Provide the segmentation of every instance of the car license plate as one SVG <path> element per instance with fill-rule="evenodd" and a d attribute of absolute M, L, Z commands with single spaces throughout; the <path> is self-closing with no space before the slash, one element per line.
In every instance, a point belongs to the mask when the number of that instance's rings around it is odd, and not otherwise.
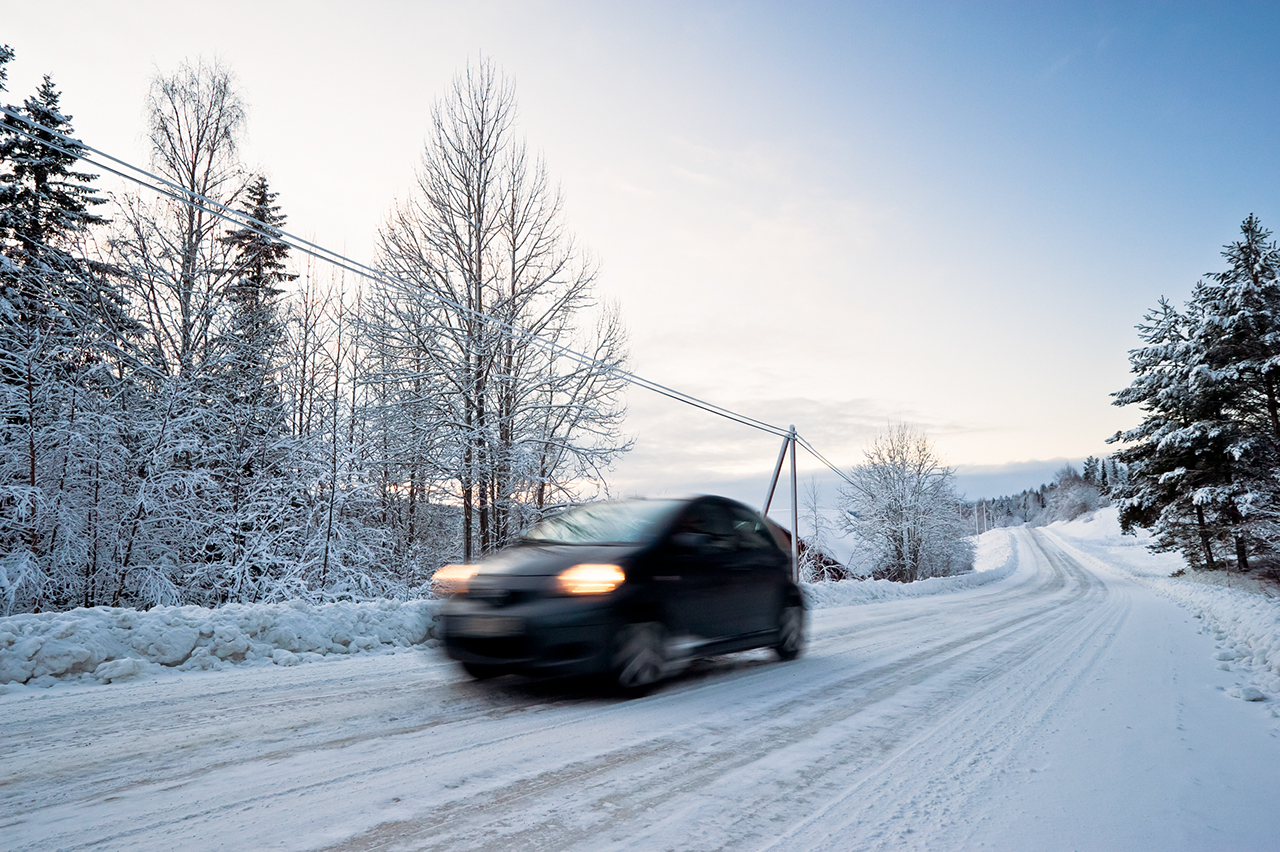
<path fill-rule="evenodd" d="M 517 635 L 524 632 L 524 623 L 522 618 L 511 616 L 471 615 L 463 615 L 455 618 L 451 626 L 455 635 L 475 637 L 489 637 Z"/>

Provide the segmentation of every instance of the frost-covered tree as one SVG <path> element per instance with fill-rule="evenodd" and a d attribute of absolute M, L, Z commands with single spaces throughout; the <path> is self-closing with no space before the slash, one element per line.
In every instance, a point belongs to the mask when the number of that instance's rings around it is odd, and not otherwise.
<path fill-rule="evenodd" d="M 850 482 L 841 489 L 841 504 L 847 531 L 853 535 L 857 551 L 851 566 L 878 579 L 910 582 L 931 577 L 952 575 L 972 569 L 973 555 L 970 526 L 963 517 L 961 502 L 954 489 L 954 470 L 942 463 L 925 436 L 902 423 L 881 434 L 864 454 L 864 462 L 850 471 Z"/>
<path fill-rule="evenodd" d="M 461 503 L 463 558 L 500 547 L 548 506 L 581 498 L 584 489 L 603 486 L 603 473 L 626 444 L 620 434 L 622 381 L 614 371 L 625 359 L 625 336 L 616 310 L 598 308 L 593 291 L 595 268 L 578 250 L 561 222 L 561 203 L 541 161 L 532 160 L 514 133 L 515 97 L 513 87 L 486 59 L 456 78 L 448 94 L 431 108 L 431 129 L 412 196 L 393 213 L 380 235 L 380 265 L 387 277 L 374 287 L 367 304 L 364 337 L 372 351 L 366 380 L 373 391 L 369 416 L 377 428 L 384 505 L 412 520 L 421 506 L 441 501 Z M 595 360 L 587 364 L 566 355 L 560 347 L 575 347 Z"/>
<path fill-rule="evenodd" d="M 212 589 L 216 599 L 252 601 L 296 594 L 302 579 L 296 576 L 301 546 L 301 517 L 308 502 L 298 475 L 303 456 L 298 438 L 289 431 L 290 414 L 281 387 L 285 337 L 282 286 L 298 277 L 287 268 L 289 247 L 280 240 L 280 229 L 286 220 L 265 177 L 258 176 L 243 193 L 240 210 L 251 222 L 219 238 L 235 250 L 231 257 L 231 277 L 225 293 L 230 312 L 212 340 L 205 362 L 209 406 L 224 427 L 209 440 L 221 443 L 210 463 L 213 480 L 221 494 L 221 524 L 205 544 L 211 553 L 195 583 Z"/>
<path fill-rule="evenodd" d="M 1242 238 L 1224 249 L 1229 268 L 1199 281 L 1184 312 L 1178 312 L 1164 300 L 1138 329 L 1144 345 L 1129 354 L 1135 378 L 1130 387 L 1114 395 L 1117 405 L 1139 404 L 1146 411 L 1141 425 L 1112 439 L 1128 444 L 1115 455 L 1128 467 L 1129 479 L 1122 491 L 1121 523 L 1152 528 L 1159 548 L 1180 550 L 1195 564 L 1216 567 L 1215 548 L 1226 548 L 1238 569 L 1248 570 L 1250 555 L 1269 552 L 1280 542 L 1276 472 L 1280 459 L 1280 419 L 1277 415 L 1280 347 L 1280 251 L 1252 215 L 1242 224 Z"/>
<path fill-rule="evenodd" d="M 220 65 L 198 61 L 195 65 L 184 61 L 172 75 L 157 74 L 152 80 L 147 100 L 151 164 L 160 176 L 180 188 L 178 197 L 152 201 L 141 195 L 127 195 L 117 219 L 122 224 L 115 241 L 118 263 L 126 270 L 143 315 L 143 345 L 153 368 L 166 377 L 197 372 L 230 307 L 227 293 L 239 277 L 234 261 L 235 243 L 222 240 L 227 228 L 208 202 L 234 206 L 247 185 L 239 159 L 239 147 L 245 124 L 244 105 L 230 72 Z"/>
<path fill-rule="evenodd" d="M 97 603 L 108 584 L 103 571 L 110 521 L 118 507 L 120 468 L 124 453 L 118 428 L 123 371 L 128 353 L 122 338 L 132 328 L 107 266 L 96 260 L 92 229 L 105 220 L 95 211 L 103 202 L 91 185 L 97 177 L 76 169 L 79 146 L 72 140 L 71 117 L 61 112 L 61 95 L 47 75 L 38 90 L 0 124 L 0 611 Z"/>
<path fill-rule="evenodd" d="M 178 589 L 177 594 L 207 595 L 209 600 L 226 599 L 228 583 L 221 579 L 232 559 L 223 541 L 228 519 L 228 487 L 240 460 L 235 450 L 234 428 L 228 429 L 226 402 L 238 393 L 229 383 L 234 374 L 227 369 L 228 341 L 238 338 L 229 328 L 238 314 L 231 293 L 244 276 L 237 263 L 240 245 L 225 238 L 230 230 L 210 204 L 236 205 L 247 183 L 237 153 L 244 126 L 244 107 L 230 72 L 218 64 L 183 62 L 173 74 L 156 74 L 146 97 L 152 169 L 180 190 L 157 201 L 137 193 L 122 197 L 112 244 L 113 258 L 125 278 L 141 327 L 136 337 L 140 363 L 134 375 L 137 387 L 129 441 L 137 453 L 133 486 L 136 505 L 123 535 L 122 598 L 151 602 L 148 590 Z"/>
<path fill-rule="evenodd" d="M 846 570 L 830 554 L 833 533 L 832 523 L 822 511 L 818 483 L 811 477 L 804 486 L 801 521 L 806 531 L 800 542 L 798 575 L 803 582 L 837 581 L 848 577 Z"/>
<path fill-rule="evenodd" d="M 1102 503 L 1101 489 L 1087 477 L 1068 464 L 1056 472 L 1047 507 L 1049 516 L 1054 520 L 1071 520 L 1097 509 Z M 1098 466 L 1096 458 L 1090 457 L 1094 464 L 1085 469 L 1095 473 Z"/>
<path fill-rule="evenodd" d="M 1121 501 L 1120 520 L 1124 529 L 1140 526 L 1154 530 L 1156 547 L 1164 550 L 1177 549 L 1214 567 L 1212 508 L 1193 499 L 1202 484 L 1214 480 L 1222 445 L 1204 446 L 1205 429 L 1199 427 L 1202 412 L 1213 405 L 1192 392 L 1193 357 L 1189 339 L 1190 319 L 1162 298 L 1157 309 L 1149 312 L 1137 331 L 1145 345 L 1129 352 L 1135 378 L 1130 387 L 1113 395 L 1117 405 L 1139 404 L 1147 412 L 1141 425 L 1112 439 L 1128 443 L 1115 455 L 1133 471 L 1132 485 Z M 1194 541 L 1199 545 L 1195 551 L 1188 546 Z"/>
<path fill-rule="evenodd" d="M 0 92 L 7 91 L 7 64 L 14 58 L 14 52 L 9 45 L 0 44 Z"/>

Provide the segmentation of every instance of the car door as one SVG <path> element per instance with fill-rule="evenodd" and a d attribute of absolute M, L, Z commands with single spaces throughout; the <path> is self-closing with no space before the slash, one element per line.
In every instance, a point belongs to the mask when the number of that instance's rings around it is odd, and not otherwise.
<path fill-rule="evenodd" d="M 743 603 L 740 577 L 731 569 L 737 549 L 729 516 L 719 504 L 699 500 L 687 507 L 673 527 L 666 549 L 668 554 L 664 566 L 654 577 L 655 585 L 661 588 L 672 623 L 669 627 L 678 634 L 705 642 L 735 635 L 740 631 L 740 609 Z"/>
<path fill-rule="evenodd" d="M 728 510 L 735 546 L 732 564 L 740 589 L 740 611 L 739 630 L 743 633 L 756 633 L 775 629 L 786 582 L 789 557 L 777 545 L 761 517 L 745 506 L 730 503 Z"/>

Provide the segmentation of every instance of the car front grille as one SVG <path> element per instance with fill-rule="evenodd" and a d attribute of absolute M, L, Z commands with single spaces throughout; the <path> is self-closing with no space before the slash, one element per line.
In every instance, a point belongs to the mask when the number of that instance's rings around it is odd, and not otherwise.
<path fill-rule="evenodd" d="M 505 588 L 497 586 L 480 586 L 469 589 L 466 596 L 470 599 L 483 603 L 491 607 L 498 608 L 510 606 L 534 599 L 539 595 L 533 590 L 521 590 Z"/>
<path fill-rule="evenodd" d="M 533 640 L 525 635 L 515 637 L 459 637 L 452 640 L 456 647 L 477 656 L 493 660 L 510 661 L 524 660 L 536 657 L 537 647 Z"/>

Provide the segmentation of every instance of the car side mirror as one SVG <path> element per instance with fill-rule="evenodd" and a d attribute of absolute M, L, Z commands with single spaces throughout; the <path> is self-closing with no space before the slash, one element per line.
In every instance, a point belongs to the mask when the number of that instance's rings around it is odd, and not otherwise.
<path fill-rule="evenodd" d="M 712 538 L 708 533 L 680 532 L 672 535 L 670 541 L 674 548 L 683 551 L 697 552 L 709 548 Z"/>

